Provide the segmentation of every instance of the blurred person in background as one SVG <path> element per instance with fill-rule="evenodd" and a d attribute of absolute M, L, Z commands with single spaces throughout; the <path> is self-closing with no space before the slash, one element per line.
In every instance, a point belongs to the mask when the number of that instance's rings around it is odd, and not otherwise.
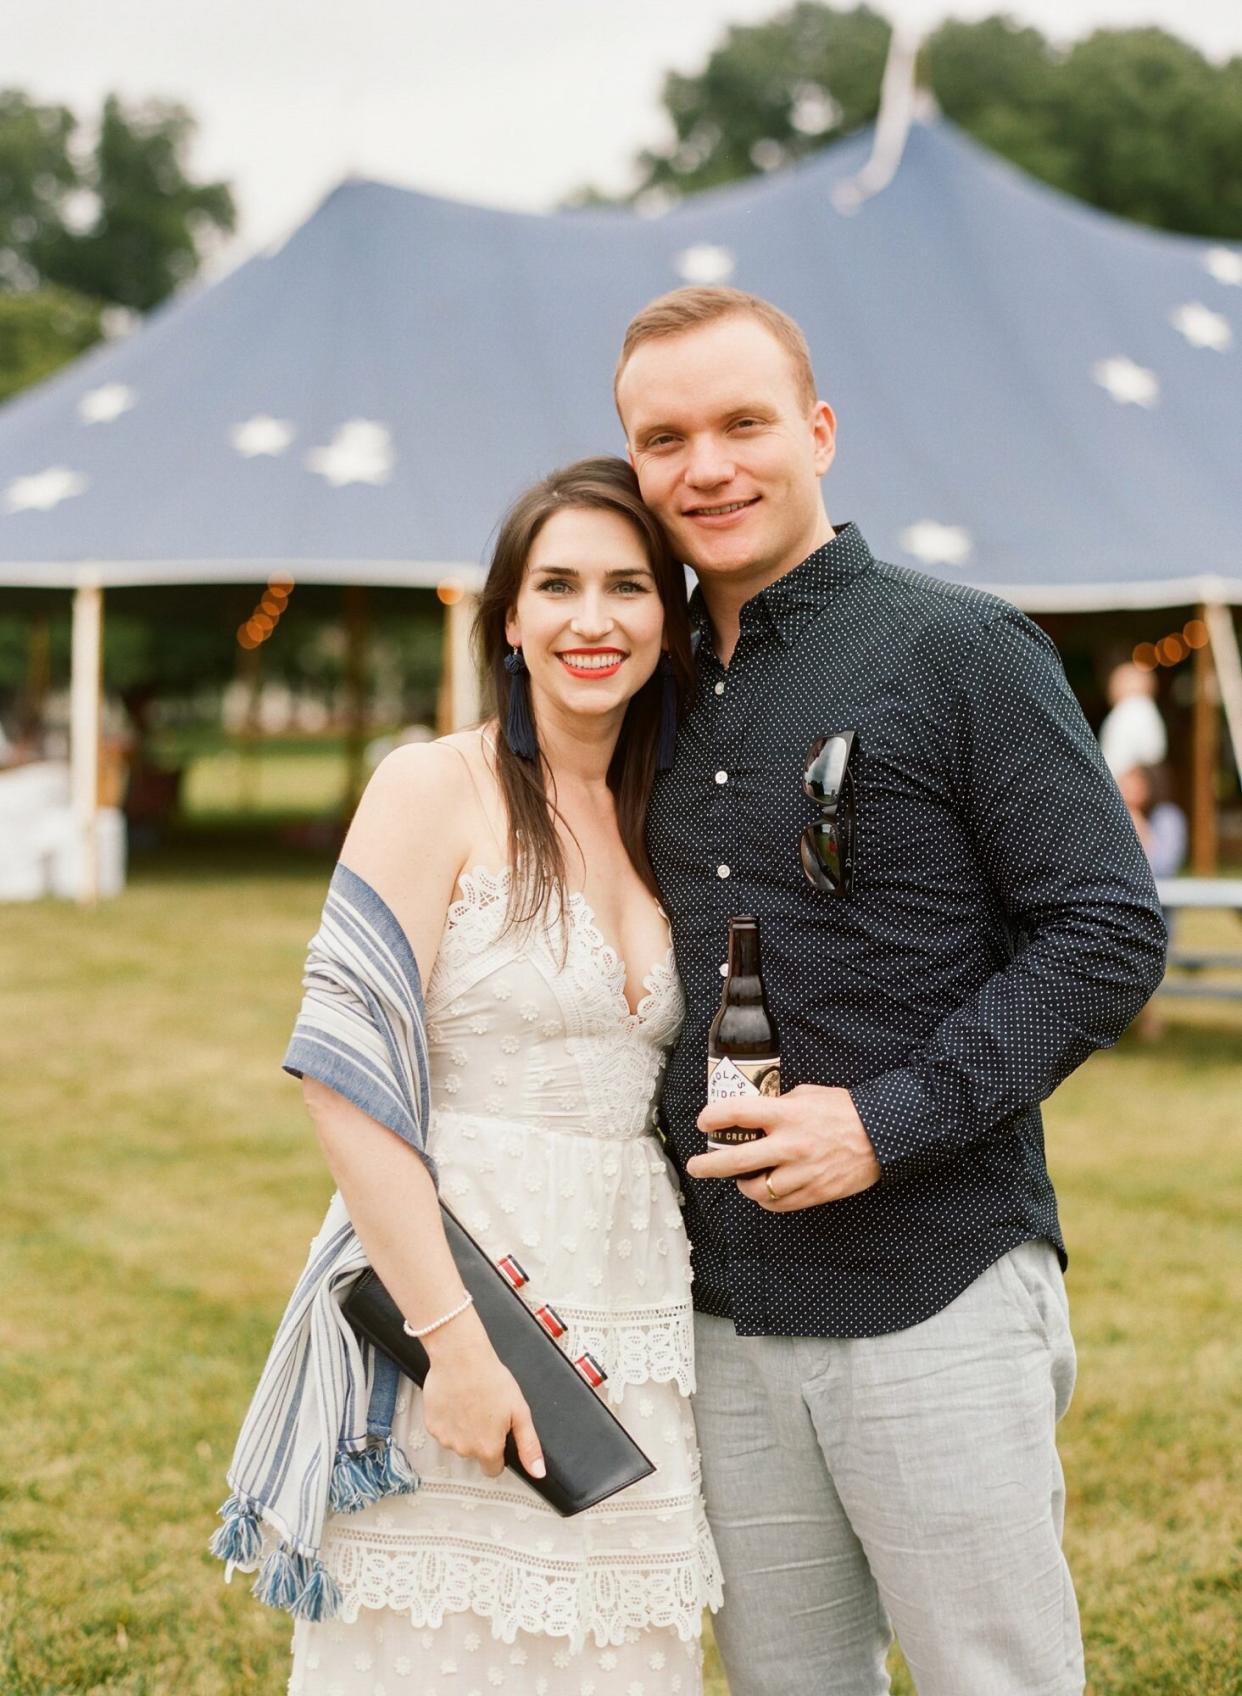
<path fill-rule="evenodd" d="M 1172 799 L 1172 782 L 1170 768 L 1164 763 L 1152 766 L 1138 763 L 1117 774 L 1118 785 L 1155 877 L 1162 880 L 1177 875 L 1185 861 L 1188 843 L 1188 823 L 1185 813 Z"/>
<path fill-rule="evenodd" d="M 1168 764 L 1153 766 L 1135 765 L 1117 776 L 1118 785 L 1155 878 L 1163 879 L 1175 877 L 1184 866 L 1188 845 L 1188 823 L 1184 810 L 1173 801 L 1172 778 Z M 1144 1006 L 1135 1022 L 1135 1031 L 1143 1041 L 1153 1041 L 1164 1033 L 1164 1022 L 1154 1001 Z M 1170 939 L 1174 936 L 1177 917 L 1175 910 L 1165 907 L 1163 912 Z"/>
<path fill-rule="evenodd" d="M 1157 680 L 1154 672 L 1128 661 L 1115 667 L 1109 675 L 1106 693 L 1111 706 L 1101 725 L 1099 739 L 1104 761 L 1115 778 L 1136 767 L 1155 767 L 1166 758 L 1168 742 L 1166 728 L 1156 700 Z"/>
<path fill-rule="evenodd" d="M 480 729 L 394 750 L 374 772 L 350 828 L 308 962 L 305 999 L 285 1062 L 302 1089 L 338 1191 L 285 1317 L 238 1442 L 214 1553 L 259 1576 L 256 1595 L 296 1616 L 290 1696 L 365 1696 L 500 1689 L 523 1693 L 699 1696 L 703 1607 L 720 1603 L 719 1571 L 702 1501 L 690 1392 L 693 1386 L 689 1254 L 672 1167 L 653 1132 L 654 1105 L 684 1002 L 642 834 L 651 783 L 670 752 L 691 663 L 684 580 L 625 460 L 597 458 L 555 473 L 518 500 L 501 529 L 480 606 L 476 635 L 496 694 L 497 717 Z M 541 1433 L 464 1291 L 441 1222 L 436 1188 L 493 1260 L 520 1255 L 532 1306 L 551 1305 L 569 1329 L 563 1347 L 599 1360 L 614 1410 L 656 1466 L 655 1473 L 576 1517 L 562 1518 L 503 1462 L 509 1437 L 529 1475 L 543 1476 Z M 432 1362 L 421 1392 L 381 1358 L 366 1367 L 340 1320 L 338 1301 L 366 1263 L 374 1266 Z"/>

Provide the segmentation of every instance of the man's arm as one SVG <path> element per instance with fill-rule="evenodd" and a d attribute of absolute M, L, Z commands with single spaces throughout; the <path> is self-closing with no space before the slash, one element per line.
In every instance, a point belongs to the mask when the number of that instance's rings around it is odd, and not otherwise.
<path fill-rule="evenodd" d="M 986 628 L 962 674 L 953 739 L 953 787 L 984 869 L 1004 908 L 1017 948 L 1015 957 L 937 1027 L 929 1041 L 900 1065 L 849 1090 L 806 1085 L 781 1096 L 708 1105 L 698 1121 L 705 1133 L 731 1123 L 766 1131 L 761 1141 L 694 1157 L 687 1166 L 694 1177 L 734 1177 L 743 1193 L 769 1211 L 791 1211 L 836 1200 L 951 1157 L 1048 1095 L 1092 1050 L 1114 1044 L 1162 979 L 1167 938 L 1150 871 L 1125 806 L 1064 676 L 1056 649 L 1037 627 L 1015 610 L 1002 613 Z"/>
<path fill-rule="evenodd" d="M 930 1042 L 903 1064 L 850 1090 L 886 1180 L 958 1152 L 1046 1096 L 1095 1049 L 1113 1045 L 1161 981 L 1168 940 L 1151 873 L 1122 799 L 1064 676 L 1055 647 L 1035 625 L 1014 610 L 991 622 L 977 644 L 961 686 L 952 751 L 957 795 L 983 868 L 1002 905 L 1018 949 L 1013 960 L 936 1028 Z"/>

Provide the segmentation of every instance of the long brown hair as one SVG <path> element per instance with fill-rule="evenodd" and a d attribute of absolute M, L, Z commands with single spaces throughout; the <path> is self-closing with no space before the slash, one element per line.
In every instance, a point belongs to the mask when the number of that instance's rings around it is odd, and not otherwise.
<path fill-rule="evenodd" d="M 504 628 L 517 600 L 534 543 L 549 518 L 559 510 L 584 509 L 615 513 L 630 523 L 644 544 L 664 613 L 664 635 L 681 704 L 688 700 L 694 674 L 684 575 L 655 517 L 642 502 L 636 475 L 624 458 L 603 456 L 578 461 L 554 472 L 520 496 L 501 523 L 475 621 L 474 642 L 490 681 L 499 729 L 495 744 L 495 768 L 507 811 L 509 857 L 512 870 L 508 923 L 522 923 L 565 901 L 566 861 L 556 828 L 557 810 L 547 787 L 548 769 L 544 757 L 529 762 L 511 751 L 504 732 L 513 682 L 503 663 L 509 650 Z M 630 861 L 647 887 L 658 894 L 645 845 L 645 813 L 655 773 L 663 686 L 658 670 L 630 700 L 606 778 L 615 799 L 619 831 Z"/>

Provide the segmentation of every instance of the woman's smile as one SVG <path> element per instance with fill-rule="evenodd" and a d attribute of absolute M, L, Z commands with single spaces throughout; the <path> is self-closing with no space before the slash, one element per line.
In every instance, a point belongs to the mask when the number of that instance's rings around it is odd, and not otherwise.
<path fill-rule="evenodd" d="M 557 652 L 557 657 L 571 675 L 581 678 L 605 678 L 614 676 L 628 656 L 621 650 L 613 648 L 579 648 Z"/>

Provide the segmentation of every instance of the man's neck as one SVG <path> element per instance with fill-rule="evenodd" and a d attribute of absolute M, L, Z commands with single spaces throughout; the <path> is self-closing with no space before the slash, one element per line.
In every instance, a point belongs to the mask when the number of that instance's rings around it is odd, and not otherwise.
<path fill-rule="evenodd" d="M 825 516 L 823 524 L 796 557 L 773 567 L 757 566 L 753 571 L 700 575 L 699 581 L 704 603 L 712 624 L 716 654 L 721 664 L 727 667 L 731 660 L 740 632 L 740 613 L 744 605 L 769 586 L 794 570 L 814 552 L 835 538 L 836 533 Z"/>

